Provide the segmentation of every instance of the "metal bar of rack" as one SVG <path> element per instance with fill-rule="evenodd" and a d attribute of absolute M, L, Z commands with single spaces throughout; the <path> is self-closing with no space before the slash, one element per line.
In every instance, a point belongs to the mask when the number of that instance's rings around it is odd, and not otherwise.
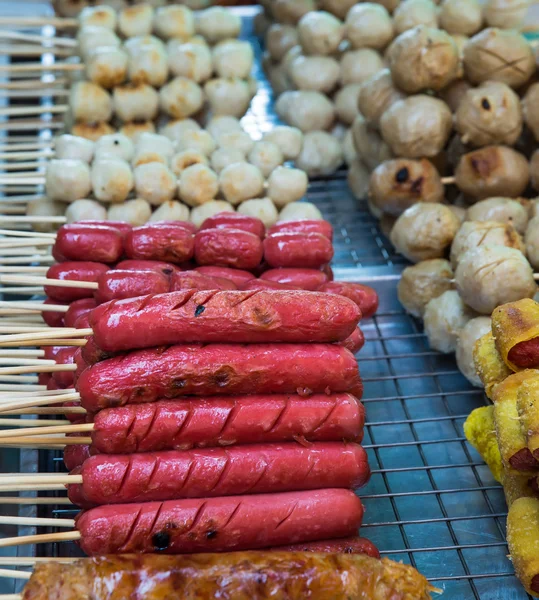
<path fill-rule="evenodd" d="M 505 541 L 506 508 L 503 493 L 478 455 L 465 441 L 461 425 L 470 411 L 487 402 L 481 390 L 472 388 L 456 367 L 454 358 L 430 350 L 419 321 L 404 312 L 397 299 L 396 282 L 407 261 L 396 253 L 364 203 L 354 199 L 346 186 L 346 171 L 342 170 L 331 177 L 311 181 L 307 198 L 316 204 L 335 229 L 335 272 L 338 278 L 368 282 L 372 280 L 380 296 L 380 309 L 375 317 L 362 323 L 367 342 L 359 356 L 359 364 L 365 385 L 364 403 L 368 412 L 364 443 L 369 455 L 372 472 L 371 482 L 359 492 L 367 508 L 362 533 L 377 544 L 384 556 L 412 564 L 444 591 L 443 600 L 479 599 L 484 600 L 520 600 L 528 597 L 514 575 Z M 261 68 L 262 49 L 252 30 L 253 8 L 240 9 L 245 18 L 244 37 L 252 42 L 257 59 L 255 76 L 261 87 L 242 123 L 254 137 L 259 137 L 277 123 L 271 90 Z M 37 556 L 72 556 L 81 554 L 73 543 L 36 547 Z M 39 471 L 64 470 L 58 452 L 41 452 L 39 462 Z M 39 516 L 69 516 L 74 511 L 62 506 L 37 506 Z M 12 591 L 13 587 L 5 588 L 0 580 L 0 591 Z M 8 535 L 0 526 L 0 535 Z"/>

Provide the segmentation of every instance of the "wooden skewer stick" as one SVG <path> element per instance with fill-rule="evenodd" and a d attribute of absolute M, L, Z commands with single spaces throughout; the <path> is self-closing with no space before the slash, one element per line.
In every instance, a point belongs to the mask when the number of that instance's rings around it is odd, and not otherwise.
<path fill-rule="evenodd" d="M 53 37 L 44 36 L 11 31 L 7 30 L 0 30 L 0 39 L 7 39 L 19 41 L 28 42 L 39 44 L 64 46 L 68 48 L 77 48 L 77 41 L 71 38 Z"/>
<path fill-rule="evenodd" d="M 72 57 L 75 53 L 73 49 L 69 48 L 64 48 L 44 47 L 31 44 L 7 44 L 0 45 L 0 56 L 37 58 L 38 59 L 42 57 L 46 54 L 53 55 L 57 58 L 67 58 Z"/>
<path fill-rule="evenodd" d="M 71 563 L 78 561 L 81 558 L 67 557 L 15 557 L 12 556 L 8 557 L 0 557 L 0 565 L 5 566 L 33 566 L 37 564 L 50 562 Z M 49 499 L 53 501 L 53 498 Z"/>
<path fill-rule="evenodd" d="M 48 130 L 57 130 L 64 129 L 65 125 L 63 119 L 38 119 L 40 118 L 30 119 L 23 118 L 21 119 L 11 119 L 1 122 L 0 123 L 0 131 L 17 131 Z"/>
<path fill-rule="evenodd" d="M 1 165 L 1 170 L 6 172 L 21 171 L 27 169 L 31 169 L 36 170 L 40 167 L 44 166 L 44 162 L 28 161 L 26 162 L 17 162 L 5 163 Z"/>
<path fill-rule="evenodd" d="M 50 246 L 54 244 L 54 240 L 47 238 L 42 238 L 37 237 L 33 238 L 29 238 L 19 239 L 10 238 L 8 239 L 0 238 L 0 248 L 4 249 L 15 248 L 24 248 L 36 246 Z"/>
<path fill-rule="evenodd" d="M 0 356 L 0 365 L 4 365 L 6 366 L 10 365 L 14 366 L 18 365 L 23 366 L 29 366 L 36 365 L 34 366 L 49 365 L 54 365 L 56 361 L 50 360 L 45 360 L 36 358 L 34 359 L 8 358 L 4 358 Z"/>
<path fill-rule="evenodd" d="M 60 436 L 50 436 L 46 437 L 32 436 L 14 436 L 10 438 L 3 438 L 0 442 L 0 446 L 8 445 L 15 448 L 18 445 L 23 445 L 27 447 L 37 447 L 53 445 L 59 449 L 63 449 L 67 445 L 88 445 L 92 443 L 91 437 L 68 437 L 58 435 Z M 29 487 L 25 489 L 31 490 L 35 488 Z"/>
<path fill-rule="evenodd" d="M 30 266 L 26 267 L 4 266 L 0 265 L 0 273 L 35 273 L 44 274 L 48 271 L 48 267 Z"/>
<path fill-rule="evenodd" d="M 57 62 L 47 65 L 40 62 L 34 62 L 36 63 L 8 64 L 4 64 L 0 65 L 0 73 L 4 72 L 15 73 L 35 72 L 46 71 L 81 71 L 85 69 L 84 65 L 80 63 L 61 62 Z"/>
<path fill-rule="evenodd" d="M 24 408 L 30 408 L 40 406 L 47 406 L 51 404 L 55 404 L 62 403 L 68 401 L 67 397 L 56 399 L 52 398 L 47 398 L 35 399 L 27 401 L 22 401 L 18 400 L 13 402 L 8 402 L 0 404 L 0 413 L 4 413 L 13 410 L 18 410 Z M 81 438 L 65 438 L 70 440 L 77 439 L 83 439 Z M 20 439 L 27 439 L 25 438 L 17 438 Z"/>
<path fill-rule="evenodd" d="M 0 381 L 8 383 L 37 383 L 38 379 L 37 376 L 29 375 L 0 375 Z"/>
<path fill-rule="evenodd" d="M 4 426 L 25 428 L 32 427 L 36 427 L 38 428 L 52 426 L 49 424 L 54 423 L 58 426 L 71 424 L 70 421 L 60 419 L 56 420 L 38 419 L 14 419 L 0 418 L 0 425 Z"/>
<path fill-rule="evenodd" d="M 13 359 L 29 357 L 34 358 L 39 358 L 44 357 L 45 353 L 43 350 L 0 350 L 0 358 L 15 358 Z"/>
<path fill-rule="evenodd" d="M 441 183 L 444 185 L 450 185 L 455 183 L 456 179 L 454 176 L 447 176 L 449 177 L 445 177 L 441 178 Z"/>
<path fill-rule="evenodd" d="M 46 407 L 42 408 L 28 408 L 9 411 L 3 411 L 2 414 L 7 415 L 54 415 L 77 414 L 84 415 L 88 413 L 84 408 L 80 407 Z"/>
<path fill-rule="evenodd" d="M 7 229 L 0 229 L 0 235 L 8 237 L 32 238 L 47 239 L 54 241 L 56 240 L 57 234 L 53 233 L 49 233 L 33 231 L 19 231 Z M 20 199 L 21 201 L 34 200 L 43 200 L 47 198 L 44 196 L 31 196 Z"/>
<path fill-rule="evenodd" d="M 22 346 L 26 347 L 43 346 L 66 346 L 81 347 L 86 345 L 87 341 L 84 339 L 73 339 L 66 338 L 62 339 L 31 340 L 20 342 L 5 342 L 0 344 L 3 348 L 10 348 L 14 347 L 17 348 Z"/>
<path fill-rule="evenodd" d="M 5 144 L 0 144 L 0 150 L 3 152 L 16 152 L 27 151 L 50 150 L 53 143 L 51 139 L 50 141 L 34 142 L 20 142 Z M 30 87 L 38 87 L 37 85 L 29 86 Z"/>
<path fill-rule="evenodd" d="M 0 177 L 0 184 L 7 186 L 10 185 L 44 185 L 45 181 L 44 177 L 36 176 L 35 172 L 33 177 L 23 175 L 25 174 L 8 175 L 4 175 Z"/>
<path fill-rule="evenodd" d="M 62 485 L 75 484 L 80 484 L 84 481 L 82 475 L 54 474 L 40 474 L 36 477 L 37 474 L 10 474 L 0 478 L 0 491 L 8 491 L 9 486 L 40 484 L 58 484 Z M 34 523 L 19 523 L 17 524 L 31 525 Z M 0 524 L 4 524 L 1 519 L 6 517 L 0 516 Z"/>
<path fill-rule="evenodd" d="M 1 594 L 0 596 L 0 600 L 23 600 L 23 598 L 21 594 Z"/>
<path fill-rule="evenodd" d="M 55 262 L 54 256 L 50 255 L 36 255 L 31 260 L 27 257 L 14 257 L 2 258 L 0 262 L 4 265 L 26 264 L 29 262 Z"/>
<path fill-rule="evenodd" d="M 0 430 L 0 439 L 10 438 L 14 436 L 14 434 L 18 437 L 49 435 L 61 433 L 83 433 L 93 431 L 95 427 L 93 423 L 84 423 L 80 424 L 59 425 L 46 427 L 33 427 L 23 428 L 19 430 Z M 4 478 L 0 476 L 0 485 L 4 484 Z"/>
<path fill-rule="evenodd" d="M 0 109 L 0 116 L 17 116 L 40 115 L 45 113 L 56 114 L 65 114 L 70 108 L 66 105 L 35 105 L 37 106 L 25 107 L 13 107 Z M 1 65 L 0 67 L 0 73 L 1 71 Z"/>
<path fill-rule="evenodd" d="M 97 290 L 99 285 L 95 282 L 51 279 L 44 277 L 23 276 L 9 275 L 0 275 L 0 283 L 28 285 L 43 285 L 61 287 L 77 288 L 82 289 Z"/>
<path fill-rule="evenodd" d="M 40 333 L 46 331 L 46 326 L 43 324 L 35 326 L 15 325 L 10 325 L 0 326 L 0 333 L 8 334 L 31 333 Z M 64 329 L 62 328 L 50 328 L 53 329 Z M 15 302 L 11 304 L 16 304 Z"/>
<path fill-rule="evenodd" d="M 44 158 L 48 158 L 54 155 L 54 151 L 52 149 L 48 149 L 31 151 L 22 152 L 24 151 L 8 152 L 0 152 L 0 160 L 24 160 Z M 2 95 L 0 93 L 0 98 Z"/>
<path fill-rule="evenodd" d="M 32 497 L 10 496 L 0 496 L 0 505 L 50 505 L 74 505 L 67 497 Z M 0 564 L 5 564 L 1 560 Z"/>
<path fill-rule="evenodd" d="M 35 385 L 5 384 L 0 384 L 0 392 L 17 392 L 22 391 L 31 392 L 42 391 L 46 391 L 46 386 L 40 385 Z"/>
<path fill-rule="evenodd" d="M 43 303 L 37 302 L 16 302 L 0 301 L 0 308 L 14 308 L 12 309 L 22 308 L 26 310 L 30 310 L 43 311 L 51 310 L 54 312 L 67 312 L 69 306 L 63 305 L 55 305 L 51 304 L 47 305 Z M 46 330 L 44 325 L 40 330 L 42 331 Z M 56 328 L 59 329 L 64 329 L 62 328 Z"/>
<path fill-rule="evenodd" d="M 79 21 L 73 18 L 53 17 L 0 17 L 0 27 L 11 26 L 22 28 L 39 27 L 50 25 L 57 29 L 71 29 L 79 27 Z"/>
<path fill-rule="evenodd" d="M 41 366 L 32 365 L 30 366 L 18 366 L 14 367 L 10 366 L 6 367 L 0 367 L 0 377 L 4 376 L 34 373 L 72 372 L 76 371 L 78 365 L 72 364 L 60 364 L 48 365 L 46 364 Z"/>
<path fill-rule="evenodd" d="M 66 216 L 38 216 L 4 217 L 0 214 L 0 223 L 8 222 L 13 223 L 44 223 L 59 224 L 63 224 L 67 222 Z"/>
<path fill-rule="evenodd" d="M 0 287 L 0 293 L 5 294 L 12 294 L 25 295 L 32 294 L 30 295 L 42 293 L 43 295 L 43 288 L 39 286 L 29 286 L 25 287 L 3 287 L 5 288 Z"/>
<path fill-rule="evenodd" d="M 70 532 L 65 532 L 49 534 L 41 534 L 0 539 L 0 547 L 10 547 L 20 545 L 44 543 L 53 543 L 65 541 L 76 541 L 81 539 L 81 534 L 77 531 L 68 531 Z"/>
<path fill-rule="evenodd" d="M 66 328 L 50 328 L 51 332 L 45 331 L 23 334 L 4 335 L 0 337 L 0 345 L 9 342 L 15 342 L 33 340 L 31 341 L 45 340 L 49 338 L 61 339 L 66 338 L 81 338 L 87 336 L 92 335 L 92 329 L 88 328 L 80 329 L 64 327 Z"/>
<path fill-rule="evenodd" d="M 0 577 L 4 577 L 18 579 L 30 579 L 31 573 L 16 570 L 8 569 L 0 569 Z"/>
<path fill-rule="evenodd" d="M 80 400 L 79 394 L 72 389 L 50 390 L 46 390 L 40 391 L 34 391 L 30 396 L 26 391 L 7 393 L 9 392 L 0 393 L 0 402 L 7 399 L 19 398 L 23 400 L 34 398 L 50 396 L 70 396 L 65 400 Z M 73 395 L 76 397 L 71 397 Z"/>
<path fill-rule="evenodd" d="M 36 89 L 32 90 L 28 89 L 5 89 L 0 83 L 0 97 L 15 98 L 24 98 L 25 100 L 29 98 L 57 97 L 62 98 L 67 98 L 69 95 L 69 91 L 64 89 L 54 87 L 54 82 L 51 82 L 48 87 L 40 90 Z"/>

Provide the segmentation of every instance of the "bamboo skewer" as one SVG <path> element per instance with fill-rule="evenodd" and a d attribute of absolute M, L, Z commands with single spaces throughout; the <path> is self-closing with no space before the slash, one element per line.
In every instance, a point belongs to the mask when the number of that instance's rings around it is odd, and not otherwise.
<path fill-rule="evenodd" d="M 78 19 L 58 17 L 0 17 L 0 27 L 11 26 L 22 28 L 37 27 L 42 27 L 48 25 L 52 26 L 58 29 L 71 29 L 79 27 L 79 23 Z"/>
<path fill-rule="evenodd" d="M 4 217 L 0 214 L 0 223 L 8 222 L 23 223 L 27 223 L 31 224 L 36 222 L 41 223 L 61 224 L 66 223 L 66 218 L 63 216 L 40 216 L 8 217 Z"/>
<path fill-rule="evenodd" d="M 54 449 L 64 449 L 66 445 L 88 445 L 92 443 L 91 437 L 74 437 L 58 436 L 42 437 L 14 436 L 10 438 L 3 438 L 0 442 L 0 446 L 5 447 L 3 446 L 17 447 L 17 445 L 22 445 L 30 447 L 47 446 L 54 446 Z M 26 491 L 36 489 L 31 487 L 29 487 L 19 491 Z"/>
<path fill-rule="evenodd" d="M 46 45 L 50 44 L 54 45 L 63 46 L 70 48 L 77 48 L 77 41 L 71 38 L 53 37 L 44 36 L 4 30 L 0 30 L 0 39 L 5 39 L 28 42 Z"/>
<path fill-rule="evenodd" d="M 70 528 L 74 527 L 74 519 L 40 518 L 7 516 L 0 516 L 0 524 L 9 525 L 32 526 L 57 527 L 63 527 Z"/>
<path fill-rule="evenodd" d="M 61 433 L 84 433 L 93 431 L 95 427 L 93 423 L 84 423 L 80 424 L 58 425 L 46 427 L 33 427 L 23 428 L 19 430 L 0 430 L 0 439 L 4 439 L 12 437 L 16 434 L 16 437 L 29 437 L 45 435 L 51 435 Z M 3 485 L 4 481 L 2 477 L 0 477 L 0 486 Z"/>
<path fill-rule="evenodd" d="M 23 428 L 30 427 L 37 427 L 37 428 L 50 426 L 53 421 L 57 426 L 72 424 L 67 420 L 63 420 L 59 419 L 57 420 L 35 419 L 12 419 L 0 418 L 0 425 L 12 427 L 19 427 Z"/>
<path fill-rule="evenodd" d="M 44 543 L 52 543 L 66 541 L 76 541 L 81 539 L 81 534 L 77 531 L 68 531 L 70 532 L 65 532 L 49 534 L 40 534 L 0 539 L 0 547 L 10 547 L 20 545 Z"/>
<path fill-rule="evenodd" d="M 40 385 L 32 385 L 10 384 L 0 384 L 0 392 L 17 392 L 22 391 L 31 392 L 42 391 L 46 391 L 46 386 Z"/>
<path fill-rule="evenodd" d="M 23 599 L 21 594 L 4 594 L 0 595 L 0 600 L 23 600 Z"/>
<path fill-rule="evenodd" d="M 45 353 L 43 350 L 16 350 L 18 349 L 10 350 L 0 350 L 0 359 L 13 358 L 39 358 L 44 357 Z"/>
<path fill-rule="evenodd" d="M 53 233 L 35 232 L 37 231 L 23 232 L 24 231 L 18 232 L 13 230 L 5 229 L 0 229 L 0 235 L 10 237 L 35 238 L 44 239 L 48 239 L 52 241 L 56 240 L 57 235 Z M 29 197 L 23 199 L 24 201 L 29 200 L 42 200 L 47 198 L 44 196 L 35 196 Z"/>
<path fill-rule="evenodd" d="M 79 558 L 67 557 L 0 557 L 0 565 L 5 566 L 33 566 L 36 564 L 50 562 L 71 563 L 80 560 Z"/>
<path fill-rule="evenodd" d="M 98 284 L 94 282 L 67 280 L 50 279 L 45 277 L 23 276 L 11 275 L 0 275 L 0 283 L 29 285 L 43 285 L 61 287 L 77 288 L 81 289 L 96 290 L 98 289 Z"/>
<path fill-rule="evenodd" d="M 11 73 L 24 73 L 29 72 L 52 71 L 81 71 L 85 69 L 84 65 L 80 63 L 57 62 L 47 65 L 40 62 L 33 63 L 11 64 L 0 64 L 0 73 L 6 72 Z"/>
<path fill-rule="evenodd" d="M 30 579 L 31 573 L 16 570 L 8 569 L 0 569 L 0 577 L 5 577 L 17 579 Z"/>
<path fill-rule="evenodd" d="M 14 410 L 19 410 L 25 408 L 30 408 L 38 406 L 46 406 L 52 404 L 57 404 L 72 400 L 79 399 L 77 398 L 68 398 L 67 395 L 63 397 L 52 397 L 37 399 L 33 399 L 26 401 L 19 400 L 12 402 L 0 403 L 0 413 L 5 413 Z M 66 438 L 72 440 L 77 438 Z"/>
<path fill-rule="evenodd" d="M 16 116 L 39 115 L 46 113 L 55 114 L 65 114 L 70 108 L 66 105 L 59 105 L 55 106 L 51 105 L 35 105 L 37 106 L 25 107 L 12 107 L 0 109 L 0 116 Z M 0 72 L 2 70 L 0 64 Z"/>
<path fill-rule="evenodd" d="M 0 505 L 70 505 L 74 504 L 66 497 L 32 497 L 10 496 L 0 496 Z M 1 560 L 0 564 L 4 564 Z"/>
<path fill-rule="evenodd" d="M 43 293 L 43 288 L 38 286 L 30 286 L 26 287 L 10 287 L 0 288 L 0 293 L 5 294 L 28 295 L 28 294 L 35 295 L 33 294 Z"/>
<path fill-rule="evenodd" d="M 65 372 L 75 372 L 78 366 L 74 364 L 55 364 L 51 365 L 45 364 L 40 366 L 33 365 L 27 366 L 14 366 L 0 367 L 0 377 L 3 377 L 13 375 L 18 375 L 30 373 L 42 373 Z"/>
<path fill-rule="evenodd" d="M 82 338 L 93 333 L 90 328 L 79 329 L 73 328 L 50 328 L 50 332 L 43 330 L 39 332 L 6 335 L 0 336 L 0 345 L 11 342 L 23 342 L 31 340 L 36 341 L 46 340 L 49 338 L 61 339 L 66 338 Z"/>

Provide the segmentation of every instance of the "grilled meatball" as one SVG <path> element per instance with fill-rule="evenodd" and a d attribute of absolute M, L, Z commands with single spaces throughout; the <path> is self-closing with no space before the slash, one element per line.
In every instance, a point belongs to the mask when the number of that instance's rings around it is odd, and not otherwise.
<path fill-rule="evenodd" d="M 436 298 L 447 291 L 453 289 L 453 271 L 449 262 L 444 259 L 432 259 L 420 262 L 415 265 L 408 267 L 403 271 L 397 287 L 399 301 L 410 314 L 417 317 L 423 317 L 425 309 L 430 300 Z"/>
<path fill-rule="evenodd" d="M 430 347 L 435 350 L 445 353 L 450 353 L 456 350 L 459 335 L 464 326 L 475 316 L 474 312 L 464 304 L 458 292 L 454 290 L 448 290 L 436 298 L 430 300 L 426 306 L 423 318 L 425 330 Z"/>

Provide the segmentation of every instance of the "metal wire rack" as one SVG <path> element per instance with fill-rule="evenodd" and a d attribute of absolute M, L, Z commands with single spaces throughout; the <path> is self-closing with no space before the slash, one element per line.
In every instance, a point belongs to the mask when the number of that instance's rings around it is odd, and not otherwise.
<path fill-rule="evenodd" d="M 362 324 L 367 342 L 358 359 L 365 386 L 364 402 L 368 413 L 364 444 L 368 451 L 372 472 L 371 482 L 359 492 L 367 510 L 361 533 L 377 544 L 384 556 L 412 564 L 444 592 L 444 600 L 478 599 L 487 600 L 517 600 L 529 598 L 514 575 L 505 541 L 506 507 L 502 491 L 478 455 L 465 441 L 462 426 L 468 412 L 486 402 L 482 391 L 472 388 L 458 370 L 453 358 L 430 350 L 419 322 L 404 312 L 397 299 L 396 280 L 406 261 L 397 255 L 369 212 L 366 203 L 355 201 L 347 187 L 343 170 L 332 177 L 312 181 L 307 198 L 316 204 L 335 229 L 335 272 L 340 279 L 371 282 L 380 294 L 381 303 L 378 315 Z M 256 77 L 260 83 L 259 92 L 243 122 L 249 132 L 258 138 L 278 121 L 273 109 L 272 94 L 257 59 Z M 35 552 L 42 556 L 77 555 L 75 544 L 65 544 L 36 547 Z M 39 471 L 64 470 L 59 453 L 40 453 Z M 251 41 L 259 60 L 262 50 L 252 32 L 252 9 L 241 9 L 245 19 L 244 37 Z M 57 506 L 38 506 L 29 514 L 67 516 L 73 512 Z M 21 460 L 35 467 L 36 453 L 21 452 Z M 3 461 L 0 452 L 0 466 L 12 464 L 12 458 Z M 13 591 L 13 587 L 6 589 L 0 581 L 0 591 Z M 1 535 L 12 535 L 13 531 L 0 530 Z"/>

